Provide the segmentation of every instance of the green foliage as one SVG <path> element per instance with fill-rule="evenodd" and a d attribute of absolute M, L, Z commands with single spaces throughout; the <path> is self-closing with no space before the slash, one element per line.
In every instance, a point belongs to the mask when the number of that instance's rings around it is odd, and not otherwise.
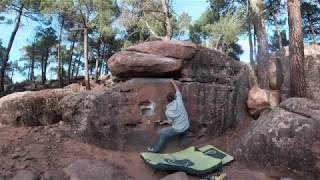
<path fill-rule="evenodd" d="M 239 55 L 242 54 L 243 54 L 244 51 L 243 50 L 241 46 L 242 45 L 240 45 L 236 43 L 232 43 L 230 46 L 229 53 L 228 51 L 228 56 L 229 56 L 236 60 L 240 61 Z"/>
<path fill-rule="evenodd" d="M 207 9 L 200 17 L 200 18 L 193 23 L 194 24 L 190 26 L 190 39 L 194 42 L 199 44 L 204 42 L 208 39 L 209 35 L 209 33 L 202 28 L 209 24 L 213 24 L 217 21 L 218 21 L 220 16 L 219 16 L 218 12 L 214 11 L 210 10 L 212 9 Z"/>
<path fill-rule="evenodd" d="M 0 38 L 0 69 L 2 64 L 3 58 L 3 56 L 5 52 L 5 48 L 2 44 L 2 40 Z"/>
<path fill-rule="evenodd" d="M 87 27 L 85 28 L 91 29 L 95 28 L 99 30 L 99 32 L 106 34 L 112 33 L 111 22 L 113 22 L 117 15 L 117 7 L 113 0 L 109 0 L 41 0 L 41 9 L 44 14 L 47 14 L 52 16 L 57 14 L 72 22 L 76 26 L 82 28 Z"/>
<path fill-rule="evenodd" d="M 316 41 L 319 41 L 319 39 L 317 39 L 320 33 L 320 7 L 316 4 L 305 2 L 304 1 L 301 5 L 302 23 L 302 27 L 304 35 L 304 39 L 308 42 L 313 41 L 313 39 L 314 37 Z"/>
<path fill-rule="evenodd" d="M 250 19 L 250 16 L 247 10 L 247 1 L 241 0 L 208 0 L 210 6 L 193 25 L 190 26 L 190 38 L 193 42 L 200 43 L 210 48 L 216 49 L 226 53 L 231 57 L 235 59 L 239 59 L 239 55 L 243 53 L 241 46 L 237 44 L 238 39 L 243 33 L 247 31 L 248 27 L 248 23 Z"/>
<path fill-rule="evenodd" d="M 270 50 L 273 51 L 277 51 L 281 50 L 279 48 L 279 40 L 278 40 L 279 38 L 277 33 L 275 31 L 273 35 L 273 36 L 270 37 Z M 289 45 L 289 41 L 286 34 L 285 30 L 284 30 L 280 32 L 281 34 L 281 42 L 283 46 L 287 46 Z"/>
<path fill-rule="evenodd" d="M 20 61 L 26 61 L 26 63 L 22 68 L 21 66 L 21 71 L 30 71 L 31 65 L 31 61 L 34 60 L 35 62 L 35 68 L 38 68 L 40 65 L 42 69 L 50 63 L 49 61 L 48 63 L 49 57 L 55 51 L 53 51 L 58 41 L 57 40 L 56 31 L 51 27 L 43 28 L 41 27 L 37 27 L 35 36 L 31 43 L 32 44 L 27 45 L 23 47 L 24 57 L 20 59 L 22 60 Z M 27 73 L 22 73 L 25 74 Z"/>
<path fill-rule="evenodd" d="M 5 47 L 2 45 L 2 41 L 0 38 L 0 66 L 1 68 L 3 57 L 3 55 L 5 51 Z M 5 76 L 5 84 L 11 84 L 12 82 L 12 77 L 9 77 L 8 74 L 8 72 Z M 7 67 L 7 70 L 11 71 L 12 67 L 11 69 L 10 66 L 11 62 Z"/>
<path fill-rule="evenodd" d="M 165 17 L 162 11 L 161 2 L 152 0 L 122 0 L 120 3 L 121 14 L 118 20 L 119 24 L 122 25 L 126 32 L 126 36 L 128 36 L 128 40 L 132 43 L 143 41 L 147 38 L 147 39 L 151 36 L 156 38 L 165 34 L 164 24 L 165 22 Z"/>
<path fill-rule="evenodd" d="M 187 39 L 188 32 L 191 24 L 191 17 L 188 13 L 184 12 L 182 12 L 177 21 L 172 21 L 174 26 L 174 35 L 173 33 L 174 39 L 182 40 L 183 39 Z"/>
<path fill-rule="evenodd" d="M 224 43 L 228 46 L 238 41 L 238 37 L 245 31 L 244 27 L 245 21 L 241 17 L 241 16 L 234 15 L 228 12 L 225 16 L 221 17 L 219 21 L 218 21 L 213 24 L 209 24 L 204 27 L 204 30 L 210 34 L 210 38 L 209 40 L 212 48 L 221 46 L 219 44 L 223 45 Z"/>
<path fill-rule="evenodd" d="M 285 19 L 287 12 L 285 11 L 286 7 L 286 3 L 280 0 L 267 0 L 264 5 L 265 19 L 268 24 L 274 26 L 277 24 L 280 26 L 284 26 L 286 22 L 286 17 Z"/>
<path fill-rule="evenodd" d="M 210 7 L 212 11 L 217 13 L 220 16 L 224 16 L 228 13 L 233 12 L 235 12 L 237 8 L 237 5 L 236 1 L 232 0 L 208 0 Z"/>
<path fill-rule="evenodd" d="M 23 8 L 22 8 L 23 12 L 22 11 L 23 15 L 24 16 L 34 20 L 38 20 L 37 18 L 37 14 L 39 10 L 41 0 L 1 0 L 0 3 L 0 12 L 6 12 L 19 11 L 19 8 L 22 7 L 22 5 L 23 3 Z M 3 21 L 6 17 L 1 17 L 0 19 Z M 11 22 L 10 20 L 5 23 L 9 23 Z"/>

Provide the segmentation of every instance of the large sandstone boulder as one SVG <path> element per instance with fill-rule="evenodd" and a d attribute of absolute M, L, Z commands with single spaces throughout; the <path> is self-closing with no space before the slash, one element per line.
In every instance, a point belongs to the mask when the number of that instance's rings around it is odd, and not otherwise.
<path fill-rule="evenodd" d="M 240 142 L 234 150 L 234 154 L 237 159 L 244 161 L 257 168 L 268 169 L 273 173 L 282 172 L 293 172 L 297 178 L 315 180 L 320 178 L 320 103 L 317 101 L 300 98 L 292 98 L 283 102 L 271 112 L 260 117 L 246 135 L 242 136 Z"/>
<path fill-rule="evenodd" d="M 114 65 L 110 67 L 113 74 L 122 72 L 118 75 L 132 78 L 128 81 L 118 84 L 102 93 L 90 92 L 79 92 L 65 97 L 60 103 L 62 117 L 64 121 L 68 122 L 74 130 L 77 137 L 84 141 L 93 143 L 107 148 L 141 150 L 152 143 L 163 127 L 156 122 L 165 120 L 165 108 L 167 104 L 166 95 L 174 90 L 169 80 L 173 74 L 158 73 L 163 65 L 151 66 L 143 63 L 136 67 L 130 67 L 123 63 L 125 71 L 117 71 Z M 115 55 L 109 60 L 109 64 L 116 64 L 121 61 L 132 61 L 136 63 L 151 61 L 150 64 L 157 63 L 157 60 L 148 59 L 148 57 L 160 57 L 168 59 L 174 59 L 174 64 L 179 60 L 183 61 L 182 67 L 176 75 L 177 83 L 182 93 L 184 101 L 191 123 L 191 134 L 201 137 L 210 137 L 222 134 L 228 129 L 234 127 L 239 122 L 245 118 L 247 110 L 246 106 L 249 84 L 247 67 L 239 62 L 232 60 L 221 53 L 209 49 L 196 46 L 187 42 L 155 41 L 134 46 Z M 166 79 L 152 77 L 134 78 L 136 76 L 150 76 L 154 76 L 166 75 Z M 145 53 L 140 59 L 129 58 L 134 54 Z M 175 68 L 175 65 L 168 65 L 166 69 Z"/>
<path fill-rule="evenodd" d="M 167 57 L 171 57 L 179 59 L 189 59 L 193 57 L 195 53 L 197 47 L 195 43 L 190 42 L 180 41 L 148 41 L 150 42 L 146 42 L 133 46 L 130 47 L 124 50 L 128 51 L 132 51 L 150 54 L 154 54 L 163 56 Z"/>
<path fill-rule="evenodd" d="M 54 89 L 52 90 L 32 91 L 28 91 L 15 93 L 5 96 L 0 99 L 0 124 L 4 125 L 13 126 L 30 126 L 45 125 L 55 123 L 61 120 L 60 114 L 58 113 L 57 106 L 58 102 L 65 96 L 71 93 L 71 90 L 59 89 Z"/>
<path fill-rule="evenodd" d="M 70 123 L 82 140 L 91 142 L 99 145 L 105 147 L 117 149 L 132 148 L 144 148 L 155 140 L 157 132 L 162 128 L 156 123 L 165 119 L 165 108 L 167 103 L 166 96 L 168 92 L 174 91 L 168 79 L 159 79 L 135 78 L 104 92 L 103 94 L 79 92 L 65 97 L 60 103 L 63 120 Z M 197 136 L 206 136 L 208 137 L 222 134 L 229 128 L 233 127 L 246 116 L 246 112 L 245 99 L 247 94 L 245 90 L 247 87 L 243 85 L 235 86 L 222 85 L 211 83 L 188 82 L 186 83 L 177 83 L 181 90 L 186 108 L 188 112 L 191 123 L 191 131 Z M 244 78 L 238 81 L 244 83 L 247 79 Z"/>
<path fill-rule="evenodd" d="M 266 110 L 270 110 L 276 107 L 280 102 L 280 92 L 278 91 L 274 91 L 262 89 L 256 86 L 251 89 L 250 89 L 248 97 L 247 104 L 249 111 L 249 112 L 252 116 L 257 117 L 261 114 L 260 113 Z"/>
<path fill-rule="evenodd" d="M 111 70 L 114 75 L 122 77 L 139 76 L 137 77 L 150 76 L 175 76 L 175 74 L 178 74 L 182 67 L 182 60 L 163 56 L 159 55 L 149 54 L 144 53 L 127 51 L 123 51 L 112 56 L 112 57 L 108 62 L 108 66 Z"/>
<path fill-rule="evenodd" d="M 127 48 L 113 55 L 108 61 L 108 66 L 113 75 L 120 77 L 164 77 L 187 78 L 191 81 L 193 81 L 227 83 L 226 81 L 230 81 L 229 77 L 236 76 L 243 65 L 233 60 L 220 52 L 201 47 L 197 47 L 194 43 L 179 41 L 150 41 Z"/>

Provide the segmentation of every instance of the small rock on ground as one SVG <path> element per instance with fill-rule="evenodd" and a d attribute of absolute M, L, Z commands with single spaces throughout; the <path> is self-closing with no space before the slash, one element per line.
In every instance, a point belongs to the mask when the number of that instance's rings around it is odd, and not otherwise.
<path fill-rule="evenodd" d="M 178 173 L 171 174 L 160 179 L 161 180 L 188 180 L 188 177 L 186 173 L 184 172 L 176 172 Z"/>
<path fill-rule="evenodd" d="M 103 161 L 94 160 L 90 160 L 84 159 L 86 160 L 79 160 L 71 164 L 66 168 L 64 168 L 65 173 L 70 177 L 70 180 L 121 180 L 127 180 L 131 178 L 129 177 L 128 177 L 124 171 L 107 162 Z"/>

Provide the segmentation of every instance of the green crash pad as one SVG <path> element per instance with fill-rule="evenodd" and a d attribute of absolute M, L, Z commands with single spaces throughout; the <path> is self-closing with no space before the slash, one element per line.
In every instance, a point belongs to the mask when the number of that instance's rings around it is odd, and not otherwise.
<path fill-rule="evenodd" d="M 224 165 L 234 160 L 234 156 L 233 158 L 232 156 L 227 154 L 219 149 L 211 145 L 206 145 L 206 146 L 199 148 L 198 149 L 198 150 L 211 157 L 220 159 L 222 160 L 222 164 Z"/>
<path fill-rule="evenodd" d="M 232 161 L 233 157 L 210 145 L 198 149 L 193 146 L 181 151 L 174 153 L 168 154 L 161 154 L 148 152 L 144 152 L 140 154 L 145 163 L 149 166 L 153 168 L 158 170 L 173 171 L 183 171 L 189 174 L 201 176 L 221 169 L 223 164 Z"/>

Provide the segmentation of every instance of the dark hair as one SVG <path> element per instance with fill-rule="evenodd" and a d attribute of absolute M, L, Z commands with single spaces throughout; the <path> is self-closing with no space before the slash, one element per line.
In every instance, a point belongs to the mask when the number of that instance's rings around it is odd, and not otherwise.
<path fill-rule="evenodd" d="M 167 95 L 167 98 L 168 102 L 173 102 L 171 101 L 175 100 L 175 94 L 171 92 L 170 91 Z"/>

